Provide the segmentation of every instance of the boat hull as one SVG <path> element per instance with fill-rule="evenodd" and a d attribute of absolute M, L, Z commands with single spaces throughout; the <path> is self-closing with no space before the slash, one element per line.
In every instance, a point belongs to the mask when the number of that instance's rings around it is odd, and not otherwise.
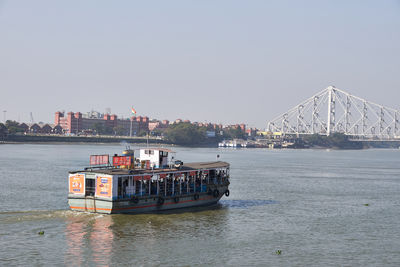
<path fill-rule="evenodd" d="M 228 189 L 227 185 L 218 188 L 219 194 L 215 195 L 204 192 L 178 196 L 166 196 L 168 197 L 151 196 L 129 199 L 112 200 L 92 197 L 78 197 L 70 195 L 68 198 L 68 203 L 71 209 L 71 210 L 88 212 L 109 214 L 124 213 L 132 214 L 139 213 L 156 213 L 162 211 L 177 209 L 205 206 L 213 205 L 217 203 Z"/>

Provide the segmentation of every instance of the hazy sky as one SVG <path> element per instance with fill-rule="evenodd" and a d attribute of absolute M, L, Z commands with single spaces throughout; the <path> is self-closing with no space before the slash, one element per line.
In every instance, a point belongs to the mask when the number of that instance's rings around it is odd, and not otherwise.
<path fill-rule="evenodd" d="M 261 128 L 266 127 L 266 122 L 331 84 L 374 102 L 400 109 L 400 1 L 281 1 L 217 1 L 97 1 L 0 1 L 0 121 L 3 121 L 3 110 L 7 110 L 6 118 L 29 122 L 29 112 L 33 113 L 35 121 L 53 122 L 55 110 L 87 112 L 93 109 L 104 112 L 107 107 L 118 116 L 130 116 L 130 106 L 135 107 L 139 115 L 172 120 L 177 118 L 222 123 L 244 123 Z"/>

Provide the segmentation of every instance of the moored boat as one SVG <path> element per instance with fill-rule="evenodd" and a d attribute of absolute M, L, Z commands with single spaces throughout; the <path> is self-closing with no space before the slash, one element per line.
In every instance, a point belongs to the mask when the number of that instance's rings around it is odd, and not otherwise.
<path fill-rule="evenodd" d="M 111 214 L 112 213 L 135 213 L 154 212 L 173 209 L 212 205 L 217 203 L 223 195 L 229 196 L 229 163 L 221 161 L 188 163 L 175 160 L 171 155 L 175 152 L 164 148 L 146 148 L 140 150 L 140 157 L 134 158 L 134 150 L 125 150 L 122 156 L 115 155 L 111 157 L 107 155 L 91 155 L 90 160 L 90 166 L 79 171 L 70 171 L 69 176 L 69 185 L 68 204 L 72 210 Z"/>

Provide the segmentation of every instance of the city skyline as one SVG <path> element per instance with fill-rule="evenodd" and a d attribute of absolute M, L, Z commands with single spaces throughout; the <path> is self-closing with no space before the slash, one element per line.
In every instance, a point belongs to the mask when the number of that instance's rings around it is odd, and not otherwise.
<path fill-rule="evenodd" d="M 103 112 L 108 108 L 119 116 L 129 117 L 131 105 L 141 114 L 154 118 L 173 120 L 179 118 L 202 122 L 206 121 L 224 124 L 247 123 L 250 127 L 265 128 L 268 121 L 314 94 L 331 85 L 385 106 L 399 109 L 400 83 L 397 72 L 400 67 L 399 1 L 369 1 L 336 2 L 310 1 L 303 3 L 291 1 L 268 2 L 264 1 L 245 2 L 241 1 L 196 2 L 174 1 L 150 3 L 121 1 L 117 4 L 104 1 L 70 2 L 36 1 L 0 1 L 0 93 L 0 111 L 9 119 L 29 122 L 31 111 L 35 121 L 53 122 L 53 111 L 97 110 Z"/>
<path fill-rule="evenodd" d="M 170 119 L 158 118 L 150 117 L 145 114 L 138 114 L 132 115 L 132 113 L 128 116 L 119 115 L 112 112 L 111 108 L 107 108 L 104 112 L 102 112 L 92 109 L 89 111 L 68 111 L 62 110 L 54 112 L 57 118 L 57 113 L 61 113 L 66 116 L 69 112 L 75 114 L 79 113 L 85 118 L 95 118 L 102 119 L 104 115 L 109 114 L 107 115 L 117 116 L 118 119 L 123 120 L 128 120 L 138 118 L 145 118 L 151 122 L 163 122 L 167 121 L 168 123 L 172 123 L 186 122 L 194 124 L 202 124 L 200 125 L 206 124 L 227 126 L 240 125 L 244 125 L 249 126 L 245 122 L 238 122 L 230 124 L 224 124 L 211 121 L 208 120 L 204 121 L 194 121 L 189 118 L 177 118 L 169 120 Z M 10 118 L 4 117 L 4 110 L 3 112 L 3 116 L 0 121 L 0 123 L 4 123 L 8 120 L 16 121 L 16 122 L 28 124 L 42 124 L 57 125 L 54 120 L 54 116 L 51 121 L 45 121 L 35 120 L 32 114 L 33 122 L 30 119 L 23 122 L 20 118 L 16 120 Z M 99 117 L 93 117 L 94 112 Z M 250 126 L 248 128 L 255 128 Z"/>

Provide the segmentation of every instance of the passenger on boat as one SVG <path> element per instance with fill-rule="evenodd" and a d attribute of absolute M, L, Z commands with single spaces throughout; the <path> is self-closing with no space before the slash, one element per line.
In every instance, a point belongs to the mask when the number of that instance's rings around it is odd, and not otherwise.
<path fill-rule="evenodd" d="M 123 188 L 123 192 L 122 193 L 123 197 L 126 197 L 127 193 L 126 188 L 127 190 L 128 184 L 128 180 L 126 180 L 128 179 L 124 180 L 122 188 Z"/>
<path fill-rule="evenodd" d="M 151 183 L 151 193 L 149 194 L 153 195 L 156 195 L 157 193 L 157 185 L 156 181 L 152 180 Z"/>

